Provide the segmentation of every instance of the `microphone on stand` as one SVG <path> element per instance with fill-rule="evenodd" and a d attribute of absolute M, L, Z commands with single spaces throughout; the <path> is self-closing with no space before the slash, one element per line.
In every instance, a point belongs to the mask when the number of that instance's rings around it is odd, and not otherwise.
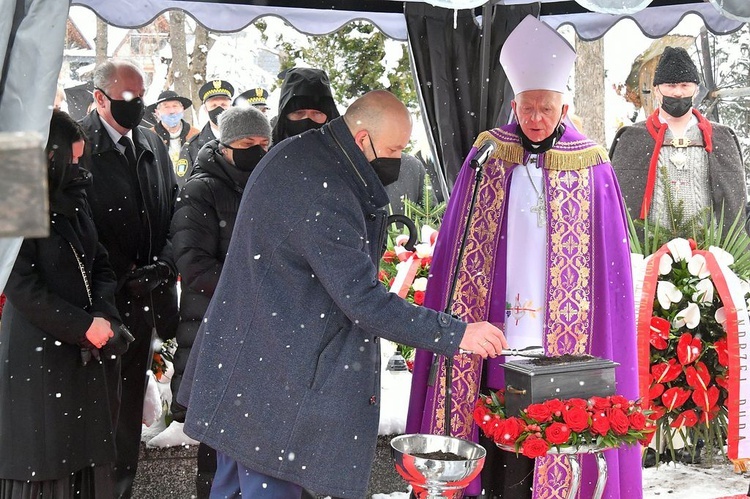
<path fill-rule="evenodd" d="M 475 170 L 475 175 L 473 190 L 459 249 L 455 272 L 452 277 L 446 305 L 443 312 L 453 316 L 453 300 L 460 268 L 462 264 L 469 231 L 475 208 L 480 184 L 483 176 L 482 166 L 489 158 L 496 148 L 494 140 L 488 139 L 483 142 L 470 162 L 470 166 Z M 429 385 L 434 385 L 437 380 L 438 369 L 441 357 L 446 359 L 445 376 L 445 405 L 444 409 L 445 435 L 451 437 L 451 423 L 452 397 L 451 393 L 453 357 L 436 355 L 435 354 L 428 378 Z"/>
<path fill-rule="evenodd" d="M 472 167 L 477 168 L 483 165 L 487 161 L 494 151 L 496 147 L 495 142 L 491 140 L 487 140 L 482 143 L 474 156 L 470 162 Z"/>

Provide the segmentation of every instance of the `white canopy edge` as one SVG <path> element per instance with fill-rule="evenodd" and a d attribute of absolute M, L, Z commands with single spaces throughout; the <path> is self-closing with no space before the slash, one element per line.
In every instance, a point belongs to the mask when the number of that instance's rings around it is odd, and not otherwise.
<path fill-rule="evenodd" d="M 89 7 L 109 24 L 123 28 L 137 28 L 148 24 L 167 10 L 179 9 L 186 12 L 211 31 L 224 32 L 233 32 L 241 30 L 259 18 L 266 16 L 273 16 L 281 18 L 303 34 L 312 35 L 322 35 L 335 32 L 347 23 L 358 20 L 369 21 L 387 36 L 400 41 L 407 41 L 407 31 L 405 18 L 402 13 L 389 13 L 278 7 L 259 5 L 246 5 L 166 0 L 131 0 L 124 2 L 109 0 L 73 0 L 72 4 Z"/>
<path fill-rule="evenodd" d="M 385 34 L 394 39 L 404 41 L 408 38 L 405 16 L 401 13 L 391 13 L 280 7 L 166 0 L 132 0 L 125 2 L 106 0 L 73 0 L 73 4 L 85 6 L 91 9 L 110 24 L 122 28 L 136 28 L 148 24 L 167 10 L 178 9 L 185 11 L 210 30 L 220 32 L 232 32 L 241 30 L 259 18 L 266 16 L 274 16 L 283 19 L 303 34 L 320 35 L 332 33 L 351 21 L 365 20 L 374 24 Z M 623 19 L 633 19 L 645 35 L 651 38 L 659 38 L 669 33 L 689 13 L 700 15 L 709 30 L 716 34 L 728 34 L 740 28 L 744 23 L 722 16 L 710 3 L 693 4 L 650 7 L 636 14 L 620 16 L 608 14 L 586 13 L 543 16 L 543 20 L 555 29 L 566 24 L 573 26 L 582 40 L 594 40 L 603 36 L 614 24 Z M 525 0 L 502 0 L 498 3 L 507 5 L 529 3 L 538 3 Z M 560 0 L 542 0 L 543 4 Z"/>
<path fill-rule="evenodd" d="M 587 41 L 599 39 L 618 22 L 624 19 L 630 19 L 634 21 L 645 36 L 652 38 L 660 38 L 666 35 L 678 25 L 683 18 L 689 14 L 694 14 L 700 16 L 708 30 L 717 35 L 729 34 L 741 28 L 744 23 L 723 16 L 711 5 L 707 3 L 650 7 L 634 14 L 618 16 L 608 14 L 592 13 L 568 14 L 543 16 L 543 20 L 555 29 L 565 24 L 573 26 L 580 38 Z"/>

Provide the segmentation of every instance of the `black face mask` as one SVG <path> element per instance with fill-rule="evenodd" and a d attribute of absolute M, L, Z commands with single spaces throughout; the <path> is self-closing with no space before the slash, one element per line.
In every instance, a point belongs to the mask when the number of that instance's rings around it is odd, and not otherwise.
<path fill-rule="evenodd" d="M 375 160 L 369 161 L 384 187 L 393 183 L 398 180 L 400 172 L 401 158 L 379 158 L 375 150 L 371 137 L 370 139 L 371 148 L 375 156 Z"/>
<path fill-rule="evenodd" d="M 676 118 L 682 117 L 692 109 L 692 96 L 679 98 L 666 96 L 662 96 L 661 108 L 668 114 Z"/>
<path fill-rule="evenodd" d="M 110 102 L 110 109 L 112 116 L 117 123 L 124 128 L 130 130 L 134 129 L 140 124 L 145 112 L 145 105 L 140 97 L 129 100 L 115 100 L 108 96 L 102 89 L 98 89 Z"/>
<path fill-rule="evenodd" d="M 534 154 L 541 154 L 551 149 L 562 136 L 565 131 L 565 125 L 561 123 L 562 117 L 561 115 L 560 121 L 551 135 L 539 142 L 532 141 L 526 136 L 521 127 L 520 122 L 516 116 L 516 118 L 519 122 L 516 130 L 521 140 L 522 145 L 525 150 Z"/>
<path fill-rule="evenodd" d="M 324 123 L 318 123 L 308 118 L 303 119 L 294 121 L 287 119 L 286 128 L 287 137 L 289 137 L 303 133 L 309 130 L 318 129 L 322 127 Z"/>
<path fill-rule="evenodd" d="M 223 113 L 225 109 L 222 107 L 217 107 L 207 112 L 210 120 L 213 124 L 218 126 L 218 119 L 219 115 Z"/>
<path fill-rule="evenodd" d="M 233 151 L 233 157 L 234 165 L 240 170 L 244 172 L 251 173 L 266 153 L 262 146 L 258 145 L 247 148 L 236 148 L 225 145 L 225 147 Z"/>

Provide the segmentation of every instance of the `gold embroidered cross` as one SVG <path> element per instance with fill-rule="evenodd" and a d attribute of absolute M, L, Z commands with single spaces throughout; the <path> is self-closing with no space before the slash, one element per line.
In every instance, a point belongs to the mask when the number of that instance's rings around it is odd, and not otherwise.
<path fill-rule="evenodd" d="M 560 310 L 561 315 L 565 318 L 566 321 L 570 321 L 571 317 L 575 315 L 577 315 L 578 311 L 577 309 L 573 308 L 569 302 Z"/>
<path fill-rule="evenodd" d="M 565 185 L 568 189 L 570 189 L 572 185 L 578 179 L 569 171 L 565 171 L 560 177 L 559 179 L 561 183 Z"/>
<path fill-rule="evenodd" d="M 570 253 L 580 248 L 581 246 L 580 242 L 574 242 L 574 238 L 572 237 L 568 237 L 565 242 L 561 244 L 561 247 L 566 250 Z"/>

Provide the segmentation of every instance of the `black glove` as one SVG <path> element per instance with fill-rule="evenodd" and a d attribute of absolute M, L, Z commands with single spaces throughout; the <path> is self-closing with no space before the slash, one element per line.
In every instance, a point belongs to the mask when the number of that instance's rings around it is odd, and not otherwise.
<path fill-rule="evenodd" d="M 124 287 L 129 294 L 134 297 L 141 297 L 148 294 L 161 284 L 166 282 L 173 276 L 171 268 L 164 261 L 157 261 L 156 263 L 137 268 L 129 272 L 126 277 Z"/>
<path fill-rule="evenodd" d="M 114 336 L 106 343 L 102 349 L 103 355 L 107 358 L 123 355 L 127 350 L 130 343 L 134 341 L 135 338 L 124 324 L 119 324 L 119 326 L 113 326 L 113 330 Z"/>
<path fill-rule="evenodd" d="M 83 367 L 93 360 L 95 360 L 101 363 L 99 350 L 84 336 L 78 343 L 80 347 L 81 360 Z"/>

